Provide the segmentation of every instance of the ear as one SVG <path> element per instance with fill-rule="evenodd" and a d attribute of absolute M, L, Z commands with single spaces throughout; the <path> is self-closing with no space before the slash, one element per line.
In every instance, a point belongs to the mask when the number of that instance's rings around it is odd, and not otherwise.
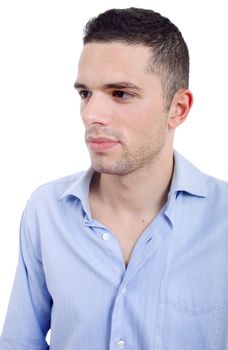
<path fill-rule="evenodd" d="M 185 121 L 187 117 L 191 107 L 193 103 L 193 96 L 191 91 L 187 89 L 182 89 L 177 92 L 173 98 L 168 114 L 168 125 L 171 129 L 175 129 L 177 127 Z"/>

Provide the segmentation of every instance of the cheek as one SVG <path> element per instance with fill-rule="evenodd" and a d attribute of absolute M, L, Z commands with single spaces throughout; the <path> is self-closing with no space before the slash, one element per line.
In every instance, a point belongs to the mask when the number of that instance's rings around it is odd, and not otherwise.
<path fill-rule="evenodd" d="M 135 144 L 139 144 L 145 145 L 142 147 L 148 147 L 148 150 L 152 145 L 164 143 L 166 139 L 168 130 L 167 117 L 163 114 L 159 114 L 155 115 L 151 113 L 151 111 L 146 110 L 143 114 L 141 110 L 138 114 L 133 115 L 131 121 L 128 125 L 126 130 L 126 134 L 129 138 L 129 143 Z"/>
<path fill-rule="evenodd" d="M 133 108 L 127 111 L 127 114 L 124 115 L 126 116 L 122 116 L 122 125 L 126 125 L 124 126 L 127 127 L 129 131 L 131 130 L 137 133 L 137 134 L 141 134 L 148 133 L 150 130 L 155 129 L 160 125 L 161 121 L 161 115 L 153 112 L 151 109 L 147 108 L 143 108 L 137 107 L 139 108 Z"/>

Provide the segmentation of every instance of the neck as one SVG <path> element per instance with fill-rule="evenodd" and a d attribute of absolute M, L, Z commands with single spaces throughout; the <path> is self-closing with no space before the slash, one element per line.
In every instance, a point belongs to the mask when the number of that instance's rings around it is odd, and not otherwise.
<path fill-rule="evenodd" d="M 143 168 L 138 169 L 131 173 L 124 175 L 119 175 L 101 174 L 95 173 L 91 186 L 91 195 L 96 196 L 103 205 L 111 210 L 115 213 L 122 213 L 126 212 L 138 215 L 142 213 L 159 212 L 166 201 L 170 186 L 173 169 L 173 149 L 168 153 L 160 153 L 153 163 Z"/>

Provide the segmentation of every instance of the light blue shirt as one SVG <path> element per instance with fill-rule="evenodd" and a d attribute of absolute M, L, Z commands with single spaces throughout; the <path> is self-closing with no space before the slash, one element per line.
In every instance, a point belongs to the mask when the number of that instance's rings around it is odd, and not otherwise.
<path fill-rule="evenodd" d="M 42 186 L 35 191 L 28 202 L 22 217 L 20 236 L 20 256 L 15 280 L 4 327 L 0 342 L 0 350 L 114 350 L 118 349 L 137 350 L 228 350 L 228 183 L 203 174 L 175 151 L 175 169 L 167 202 L 160 212 L 139 238 L 135 246 L 127 268 L 125 266 L 118 242 L 113 232 L 98 222 L 92 219 L 88 203 L 89 186 L 93 170 L 60 179 Z M 49 348 L 45 340 L 47 332 L 51 327 L 51 343 Z"/>

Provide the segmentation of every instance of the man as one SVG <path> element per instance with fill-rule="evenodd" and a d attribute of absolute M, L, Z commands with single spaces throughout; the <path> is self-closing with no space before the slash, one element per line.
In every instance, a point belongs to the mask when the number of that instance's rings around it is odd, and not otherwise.
<path fill-rule="evenodd" d="M 80 59 L 75 87 L 81 98 L 81 114 L 85 129 L 85 138 L 91 158 L 91 168 L 86 172 L 66 177 L 42 186 L 33 193 L 24 211 L 21 224 L 20 247 L 20 258 L 5 324 L 0 343 L 0 350 L 45 350 L 49 348 L 45 340 L 47 332 L 51 329 L 51 350 L 104 350 L 111 349 L 152 350 L 228 350 L 228 222 L 227 218 L 228 200 L 228 184 L 203 174 L 173 149 L 174 130 L 185 121 L 192 104 L 192 94 L 188 87 L 189 59 L 187 46 L 178 28 L 167 19 L 150 10 L 132 8 L 110 10 L 89 21 L 85 29 L 84 46 Z"/>

